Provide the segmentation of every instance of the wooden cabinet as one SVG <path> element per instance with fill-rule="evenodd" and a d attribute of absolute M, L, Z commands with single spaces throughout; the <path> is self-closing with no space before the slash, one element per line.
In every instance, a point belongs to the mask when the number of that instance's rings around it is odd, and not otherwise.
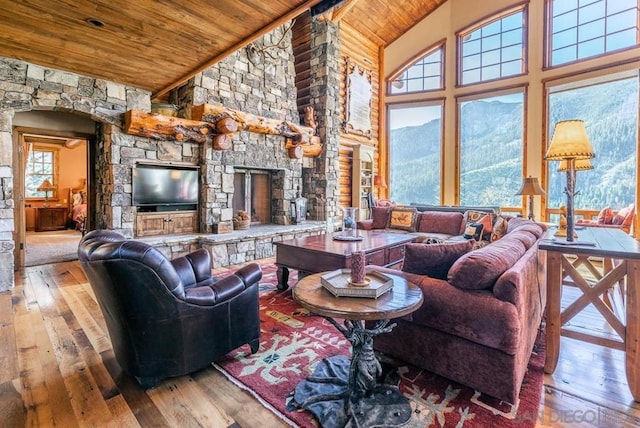
<path fill-rule="evenodd" d="M 354 207 L 359 207 L 358 216 L 359 220 L 370 218 L 370 201 L 372 200 L 373 190 L 374 158 L 374 147 L 360 144 L 353 147 L 352 188 L 352 203 Z"/>
<path fill-rule="evenodd" d="M 66 229 L 66 224 L 68 219 L 66 207 L 41 207 L 35 209 L 35 230 L 38 232 L 45 231 L 62 230 Z"/>
<path fill-rule="evenodd" d="M 154 236 L 170 234 L 177 234 L 194 233 L 198 231 L 197 211 L 173 211 L 171 212 L 161 212 L 139 213 L 136 216 L 136 236 L 140 237 L 149 236 Z"/>

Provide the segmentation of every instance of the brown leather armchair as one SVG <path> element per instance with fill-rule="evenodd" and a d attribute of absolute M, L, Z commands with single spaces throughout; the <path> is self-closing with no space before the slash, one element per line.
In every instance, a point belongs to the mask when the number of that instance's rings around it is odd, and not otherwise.
<path fill-rule="evenodd" d="M 258 350 L 260 333 L 258 287 L 263 272 L 257 264 L 251 264 L 222 279 L 217 280 L 211 276 L 211 260 L 208 251 L 200 249 L 183 257 L 169 260 L 158 250 L 143 242 L 128 240 L 114 231 L 96 230 L 85 235 L 79 244 L 78 258 L 95 294 L 104 317 L 117 361 L 125 373 L 135 377 L 144 389 L 154 387 L 161 379 L 187 374 L 203 368 L 232 350 L 248 343 L 253 354 Z"/>

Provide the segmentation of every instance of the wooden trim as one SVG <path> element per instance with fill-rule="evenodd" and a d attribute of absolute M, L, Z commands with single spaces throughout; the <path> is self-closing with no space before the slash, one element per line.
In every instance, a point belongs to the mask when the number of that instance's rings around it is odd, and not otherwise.
<path fill-rule="evenodd" d="M 634 68 L 640 68 L 640 58 L 638 57 L 628 59 L 591 67 L 575 72 L 569 72 L 556 76 L 542 78 L 540 82 L 544 85 L 550 82 L 566 79 L 574 81 L 584 80 L 588 78 L 582 78 L 578 77 L 581 76 L 593 73 L 603 72 L 603 74 L 615 74 L 626 71 L 630 71 Z M 634 67 L 630 67 L 629 70 L 626 69 L 618 71 L 615 69 L 627 65 L 634 65 Z M 613 70 L 609 73 L 604 73 L 605 70 Z M 590 57 L 588 60 L 594 59 L 596 57 Z M 560 68 L 559 65 L 558 67 L 554 67 L 554 69 Z M 639 48 L 636 45 L 634 49 Z M 569 64 L 563 64 L 564 67 Z"/>
<path fill-rule="evenodd" d="M 331 18 L 331 22 L 338 22 L 352 9 L 359 0 L 348 0 L 342 5 L 334 8 Z"/>
<path fill-rule="evenodd" d="M 242 40 L 194 69 L 184 76 L 152 95 L 150 99 L 155 100 L 168 92 L 184 83 L 197 74 L 205 70 L 211 66 L 227 57 L 231 54 L 245 47 L 272 30 L 289 21 L 295 18 L 323 0 L 308 0 L 262 28 L 253 34 Z"/>
<path fill-rule="evenodd" d="M 387 188 L 374 189 L 374 193 L 377 190 L 378 198 L 388 199 L 390 182 L 388 155 L 388 126 L 384 126 L 387 121 L 387 111 L 385 107 L 386 101 L 387 85 L 378 84 L 378 141 L 377 145 L 378 153 L 378 163 L 377 174 L 381 175 L 387 184 Z M 384 59 L 385 50 L 384 46 L 380 46 L 378 50 L 378 76 L 384 75 Z M 379 132 L 382 130 L 386 132 Z"/>

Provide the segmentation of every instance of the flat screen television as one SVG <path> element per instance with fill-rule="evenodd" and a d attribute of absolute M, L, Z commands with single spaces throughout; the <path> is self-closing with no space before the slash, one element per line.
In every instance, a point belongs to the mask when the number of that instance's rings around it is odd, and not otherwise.
<path fill-rule="evenodd" d="M 186 167 L 147 165 L 137 165 L 133 170 L 132 185 L 133 201 L 133 205 L 138 206 L 161 206 L 192 205 L 198 203 L 199 186 L 198 183 L 198 169 Z"/>

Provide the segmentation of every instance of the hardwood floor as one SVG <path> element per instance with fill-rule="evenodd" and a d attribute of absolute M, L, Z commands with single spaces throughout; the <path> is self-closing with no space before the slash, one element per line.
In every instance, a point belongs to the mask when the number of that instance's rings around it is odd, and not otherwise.
<path fill-rule="evenodd" d="M 0 293 L 0 425 L 9 427 L 28 426 L 47 426 L 189 427 L 196 426 L 219 427 L 282 427 L 287 425 L 245 391 L 233 384 L 212 367 L 193 374 L 165 381 L 158 387 L 145 393 L 133 380 L 122 374 L 115 360 L 100 311 L 78 262 L 74 261 L 26 268 L 16 273 L 16 288 L 11 292 Z M 633 401 L 627 387 L 624 369 L 624 356 L 622 352 L 563 338 L 558 368 L 552 376 L 546 376 L 540 411 L 536 417 L 539 426 L 597 426 L 608 427 L 640 425 L 640 404 Z M 594 309 L 577 317 L 573 322 L 587 328 L 606 330 L 602 319 Z M 565 297 L 571 298 L 571 290 L 566 290 Z"/>

